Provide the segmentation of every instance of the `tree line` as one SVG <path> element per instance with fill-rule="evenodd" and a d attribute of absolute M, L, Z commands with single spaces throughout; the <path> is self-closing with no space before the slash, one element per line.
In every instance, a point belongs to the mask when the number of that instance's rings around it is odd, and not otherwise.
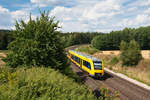
<path fill-rule="evenodd" d="M 90 44 L 93 38 L 96 36 L 104 34 L 105 33 L 95 32 L 69 32 L 65 33 L 62 33 L 61 35 L 62 39 L 64 42 L 65 47 L 66 47 L 79 44 Z"/>
<path fill-rule="evenodd" d="M 90 44 L 92 40 L 94 37 L 105 33 L 93 32 L 69 32 L 63 33 L 65 32 L 58 32 L 60 33 L 59 36 L 59 38 L 60 36 L 63 42 L 65 48 L 66 47 L 79 44 Z M 0 50 L 6 50 L 8 45 L 14 38 L 13 33 L 14 35 L 14 31 L 10 30 L 0 30 Z"/>
<path fill-rule="evenodd" d="M 0 50 L 6 50 L 9 43 L 13 40 L 12 31 L 8 30 L 0 30 Z"/>
<path fill-rule="evenodd" d="M 91 43 L 93 47 L 94 47 L 101 50 L 119 50 L 120 48 L 120 44 L 122 40 L 128 43 L 129 42 L 132 40 L 135 40 L 139 45 L 141 50 L 146 50 L 150 49 L 150 26 L 146 27 L 141 27 L 136 29 L 134 28 L 126 28 L 122 30 L 118 31 L 113 31 L 107 34 L 108 33 L 94 32 L 69 32 L 63 33 L 65 32 L 59 32 L 62 33 L 58 35 L 61 37 L 61 38 L 65 47 L 66 47 L 79 44 L 89 44 Z M 4 49 L 3 50 L 7 49 L 8 44 L 13 40 L 13 31 L 7 30 L 0 30 L 0 49 Z"/>
<path fill-rule="evenodd" d="M 128 43 L 132 40 L 134 40 L 139 44 L 140 48 L 140 49 L 145 50 L 146 50 L 150 49 L 150 26 L 146 27 L 141 27 L 136 29 L 134 28 L 126 28 L 122 30 L 118 31 L 113 31 L 108 34 L 104 34 L 99 36 L 97 36 L 93 39 L 91 43 L 93 47 L 94 47 L 100 50 L 118 50 L 120 49 L 120 45 L 121 41 L 124 41 Z"/>

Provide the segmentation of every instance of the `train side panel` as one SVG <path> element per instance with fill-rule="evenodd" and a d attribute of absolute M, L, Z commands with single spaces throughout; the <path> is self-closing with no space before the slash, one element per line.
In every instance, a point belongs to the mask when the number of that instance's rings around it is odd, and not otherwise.
<path fill-rule="evenodd" d="M 87 72 L 92 76 L 95 76 L 95 73 L 101 73 L 102 77 L 104 74 L 104 69 L 103 60 L 102 63 L 102 70 L 96 70 L 94 69 L 94 65 L 92 60 L 87 58 L 83 56 L 81 56 L 69 50 L 68 53 L 69 53 L 67 57 L 79 67 L 80 67 Z M 77 59 L 77 60 L 73 58 L 74 56 L 79 59 Z"/>

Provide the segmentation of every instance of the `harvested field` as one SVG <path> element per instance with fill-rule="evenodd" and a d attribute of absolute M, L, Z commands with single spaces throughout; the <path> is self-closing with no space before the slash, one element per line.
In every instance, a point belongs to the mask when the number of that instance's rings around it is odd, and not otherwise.
<path fill-rule="evenodd" d="M 150 50 L 142 50 L 141 53 L 143 58 L 146 59 L 150 59 Z M 108 55 L 119 55 L 120 53 L 120 51 L 119 50 L 116 50 L 112 51 L 103 51 L 103 54 Z"/>

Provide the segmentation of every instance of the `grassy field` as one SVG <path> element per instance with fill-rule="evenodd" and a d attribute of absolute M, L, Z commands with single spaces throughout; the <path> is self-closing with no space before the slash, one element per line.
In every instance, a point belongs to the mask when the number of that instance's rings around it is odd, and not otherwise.
<path fill-rule="evenodd" d="M 103 59 L 104 61 L 104 66 L 116 72 L 117 72 L 127 75 L 127 76 L 142 82 L 150 86 L 150 59 L 148 59 L 147 56 L 142 55 L 144 58 L 141 60 L 137 66 L 124 66 L 123 68 L 121 62 L 119 58 L 120 54 L 119 56 L 119 51 L 100 51 L 96 50 L 95 52 L 94 48 L 93 48 L 88 45 L 84 46 L 82 46 L 77 49 L 76 50 L 81 52 L 91 54 L 90 52 L 91 48 L 93 51 L 92 56 L 96 57 L 100 59 Z M 142 51 L 142 54 L 147 54 L 148 52 L 148 50 L 145 51 L 147 52 Z M 146 59 L 143 59 L 145 58 L 146 56 Z"/>

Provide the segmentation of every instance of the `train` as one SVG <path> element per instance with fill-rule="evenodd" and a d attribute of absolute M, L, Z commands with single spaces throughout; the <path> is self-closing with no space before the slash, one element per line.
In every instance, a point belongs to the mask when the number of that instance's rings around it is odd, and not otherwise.
<path fill-rule="evenodd" d="M 67 57 L 74 63 L 79 67 L 85 71 L 91 76 L 94 77 L 99 78 L 104 76 L 104 67 L 103 60 L 100 60 L 96 58 L 82 53 L 72 50 L 68 50 Z"/>

